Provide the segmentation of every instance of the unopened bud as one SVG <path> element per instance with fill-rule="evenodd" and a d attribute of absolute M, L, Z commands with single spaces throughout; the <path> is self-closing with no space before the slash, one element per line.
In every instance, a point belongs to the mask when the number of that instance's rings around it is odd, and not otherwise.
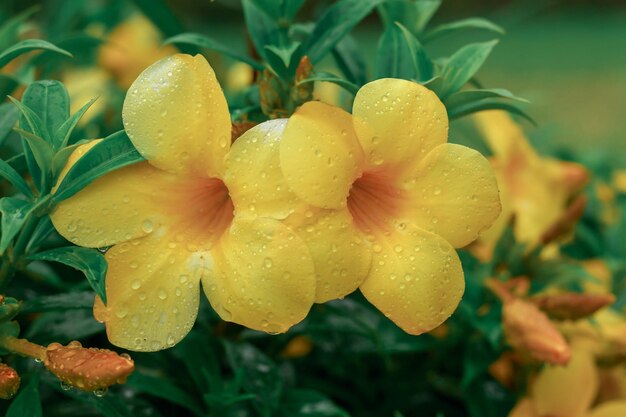
<path fill-rule="evenodd" d="M 283 357 L 290 358 L 297 358 L 302 357 L 307 355 L 311 352 L 312 348 L 312 342 L 308 337 L 304 336 L 297 336 L 290 340 L 290 341 L 281 353 Z"/>
<path fill-rule="evenodd" d="M 575 320 L 587 317 L 591 315 L 600 309 L 611 304 L 616 300 L 614 294 L 594 294 L 572 293 L 556 294 L 537 297 L 532 300 L 541 310 L 545 312 L 552 318 L 560 320 Z"/>
<path fill-rule="evenodd" d="M 47 369 L 65 383 L 85 391 L 102 391 L 114 384 L 123 384 L 134 369 L 134 363 L 127 354 L 120 355 L 108 349 L 88 348 L 82 347 L 80 343 L 75 341 L 65 346 L 58 343 L 52 343 L 47 348 L 44 363 Z"/>
<path fill-rule="evenodd" d="M 556 241 L 558 239 L 568 236 L 574 228 L 576 224 L 583 214 L 587 203 L 587 199 L 584 195 L 580 195 L 570 204 L 559 218 L 550 226 L 544 231 L 541 237 L 542 242 L 545 244 Z"/>
<path fill-rule="evenodd" d="M 9 399 L 13 397 L 19 389 L 20 383 L 20 378 L 16 371 L 12 368 L 4 363 L 0 363 L 0 398 L 5 399 Z"/>
<path fill-rule="evenodd" d="M 561 334 L 549 319 L 546 314 L 539 310 L 537 306 L 527 301 L 520 299 L 515 299 L 503 305 L 503 323 L 508 341 L 515 348 L 523 352 L 527 352 L 536 359 L 553 364 L 563 365 L 568 363 L 571 356 L 570 348 Z"/>

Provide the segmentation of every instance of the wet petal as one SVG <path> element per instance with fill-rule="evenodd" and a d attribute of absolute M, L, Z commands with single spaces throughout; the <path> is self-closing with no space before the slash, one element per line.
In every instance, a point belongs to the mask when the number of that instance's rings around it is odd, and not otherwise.
<path fill-rule="evenodd" d="M 455 247 L 462 247 L 475 240 L 479 233 L 493 223 L 500 213 L 501 209 L 498 189 L 494 172 L 489 163 L 479 152 L 463 146 L 454 144 L 444 144 L 435 148 L 413 169 L 408 173 L 403 185 L 410 201 L 411 209 L 408 215 L 418 226 L 444 237 Z"/>
<path fill-rule="evenodd" d="M 147 68 L 137 79 L 130 88 L 124 101 L 123 112 L 124 127 L 135 147 L 153 166 L 172 172 L 192 172 L 200 176 L 208 175 L 217 177 L 222 171 L 223 159 L 230 147 L 231 135 L 231 126 L 228 108 L 224 95 L 217 81 L 213 70 L 202 55 L 193 56 L 178 54 L 161 60 Z"/>
<path fill-rule="evenodd" d="M 270 333 L 285 333 L 290 327 L 304 319 L 313 303 L 315 295 L 315 276 L 312 262 L 305 244 L 295 233 L 277 220 L 258 218 L 254 220 L 235 218 L 231 228 L 211 252 L 212 260 L 204 263 L 205 267 L 202 279 L 203 289 L 215 311 L 225 320 L 241 324 L 250 328 Z"/>
<path fill-rule="evenodd" d="M 582 417 L 587 413 L 596 395 L 598 388 L 598 374 L 592 354 L 585 349 L 575 348 L 570 362 L 565 366 L 546 366 L 537 377 L 532 390 L 532 396 L 538 415 L 559 415 L 575 417 Z"/>
<path fill-rule="evenodd" d="M 289 119 L 284 132 L 280 152 L 281 167 L 290 187 L 300 198 L 313 205 L 324 208 L 334 208 L 345 207 L 347 198 L 351 185 L 361 172 L 362 152 L 355 134 L 350 114 L 338 108 L 319 102 L 307 102 Z"/>
<path fill-rule="evenodd" d="M 626 400 L 620 400 L 618 401 L 613 401 L 604 403 L 596 407 L 589 415 L 589 417 L 622 417 L 626 416 Z"/>
<path fill-rule="evenodd" d="M 395 232 L 386 238 L 375 242 L 372 248 L 374 254 L 370 273 L 360 288 L 365 297 L 396 324 L 408 333 L 418 335 L 433 329 L 445 321 L 455 310 L 462 296 L 465 284 L 460 260 L 453 248 L 445 239 L 409 224 L 400 224 Z"/>
<path fill-rule="evenodd" d="M 448 132 L 448 120 L 445 107 L 433 92 L 415 82 L 396 79 L 380 79 L 364 85 L 356 95 L 353 107 L 355 127 L 359 140 L 371 166 L 413 164 L 436 146 L 447 142 Z"/>
<path fill-rule="evenodd" d="M 96 305 L 95 316 L 105 322 L 109 340 L 117 346 L 136 351 L 155 351 L 174 346 L 189 332 L 195 321 L 199 304 L 199 282 L 202 269 L 198 267 L 197 255 L 188 251 L 165 233 L 163 229 L 159 229 L 150 236 L 117 245 L 108 250 L 106 254 L 108 265 L 106 280 L 107 307 Z"/>
<path fill-rule="evenodd" d="M 279 153 L 281 136 L 287 123 L 287 119 L 278 119 L 265 122 L 250 129 L 235 141 L 227 157 L 224 179 L 227 185 L 238 215 L 248 215 L 281 219 L 285 218 L 297 208 L 301 201 L 289 188 L 280 166 Z"/>
<path fill-rule="evenodd" d="M 306 243 L 314 263 L 317 282 L 315 302 L 320 303 L 335 299 L 342 298 L 356 290 L 362 283 L 369 271 L 371 263 L 371 252 L 369 243 L 363 240 L 355 228 L 351 217 L 347 210 L 329 210 L 313 208 L 306 208 L 289 217 L 286 222 L 300 237 Z"/>
<path fill-rule="evenodd" d="M 93 247 L 103 247 L 126 241 L 149 234 L 167 219 L 162 213 L 160 201 L 177 185 L 173 176 L 157 169 L 146 162 L 141 162 L 112 172 L 96 180 L 70 198 L 59 203 L 50 216 L 57 231 L 67 239 L 80 246 Z M 59 183 L 73 164 L 93 146 L 98 142 L 94 141 L 75 149 L 61 175 Z"/>

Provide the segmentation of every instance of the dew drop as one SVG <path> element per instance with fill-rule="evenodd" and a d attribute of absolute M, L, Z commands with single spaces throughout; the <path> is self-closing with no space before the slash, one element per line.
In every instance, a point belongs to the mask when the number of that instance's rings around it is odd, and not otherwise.
<path fill-rule="evenodd" d="M 131 282 L 131 288 L 134 290 L 136 290 L 140 288 L 141 286 L 141 281 L 138 279 L 136 279 Z"/>
<path fill-rule="evenodd" d="M 145 220 L 142 224 L 142 230 L 146 233 L 151 233 L 153 230 L 154 226 L 151 220 Z"/>

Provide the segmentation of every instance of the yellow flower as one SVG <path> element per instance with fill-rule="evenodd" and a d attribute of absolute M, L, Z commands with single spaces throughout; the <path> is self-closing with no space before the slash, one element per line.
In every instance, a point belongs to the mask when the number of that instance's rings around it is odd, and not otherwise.
<path fill-rule="evenodd" d="M 123 117 L 126 130 L 134 145 L 147 161 L 120 169 L 100 178 L 58 206 L 51 216 L 54 224 L 61 234 L 78 245 L 89 247 L 113 246 L 106 252 L 108 267 L 106 282 L 107 305 L 97 302 L 95 308 L 96 317 L 105 322 L 108 336 L 112 343 L 132 350 L 151 351 L 173 346 L 188 333 L 195 321 L 199 304 L 200 284 L 214 309 L 224 319 L 266 332 L 283 332 L 304 318 L 313 303 L 316 285 L 313 264 L 305 243 L 281 221 L 294 210 L 298 201 L 279 191 L 283 184 L 272 181 L 278 169 L 278 140 L 285 126 L 286 120 L 269 121 L 250 129 L 231 146 L 231 123 L 226 101 L 211 67 L 202 56 L 175 55 L 157 62 L 141 74 L 131 87 L 124 102 Z M 70 166 L 87 150 L 82 147 L 71 157 Z"/>
<path fill-rule="evenodd" d="M 141 72 L 156 61 L 177 52 L 176 48 L 170 45 L 161 46 L 162 38 L 157 28 L 146 18 L 142 15 L 136 14 L 117 26 L 109 35 L 106 43 L 99 51 L 98 59 L 101 66 L 111 73 L 122 88 L 128 88 Z"/>
<path fill-rule="evenodd" d="M 578 164 L 539 156 L 527 141 L 521 129 L 505 111 L 483 111 L 474 116 L 478 126 L 494 155 L 491 161 L 496 173 L 502 199 L 502 214 L 495 224 L 481 236 L 478 242 L 477 253 L 481 258 L 490 258 L 494 246 L 513 216 L 515 216 L 514 233 L 518 241 L 528 243 L 530 247 L 539 243 L 544 233 L 560 219 L 573 197 L 587 181 L 588 174 L 585 168 Z"/>
<path fill-rule="evenodd" d="M 280 152 L 280 165 L 289 188 L 312 207 L 288 217 L 287 222 L 306 241 L 314 261 L 318 280 L 316 302 L 337 298 L 359 288 L 368 300 L 405 331 L 415 335 L 433 329 L 449 317 L 456 307 L 464 290 L 463 271 L 454 247 L 462 247 L 474 240 L 482 230 L 490 225 L 500 212 L 500 203 L 494 174 L 487 160 L 474 150 L 447 142 L 448 122 L 445 108 L 434 93 L 414 82 L 395 79 L 382 79 L 364 85 L 355 97 L 353 116 L 338 108 L 319 102 L 305 103 L 289 120 L 283 134 Z"/>

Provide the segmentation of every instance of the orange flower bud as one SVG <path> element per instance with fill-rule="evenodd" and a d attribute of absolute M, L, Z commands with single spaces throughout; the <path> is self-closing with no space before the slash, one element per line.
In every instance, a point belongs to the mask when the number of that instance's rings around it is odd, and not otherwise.
<path fill-rule="evenodd" d="M 592 294 L 570 293 L 564 294 L 555 294 L 537 297 L 532 300 L 541 310 L 545 312 L 552 318 L 563 320 L 575 320 L 587 317 L 591 315 L 600 309 L 611 304 L 616 300 L 614 294 Z"/>
<path fill-rule="evenodd" d="M 283 357 L 290 358 L 297 358 L 302 357 L 307 355 L 311 352 L 312 348 L 312 342 L 308 337 L 304 336 L 297 336 L 290 340 L 290 341 L 281 353 Z"/>
<path fill-rule="evenodd" d="M 570 348 L 561 334 L 549 319 L 546 314 L 539 310 L 537 306 L 527 301 L 520 299 L 515 299 L 503 305 L 503 323 L 508 341 L 514 348 L 527 352 L 536 359 L 554 364 L 563 365 L 568 363 L 571 355 Z"/>
<path fill-rule="evenodd" d="M 583 214 L 587 201 L 586 196 L 580 195 L 569 205 L 558 219 L 544 231 L 541 237 L 542 242 L 545 244 L 556 241 L 557 239 L 568 236 L 574 228 L 576 224 Z"/>
<path fill-rule="evenodd" d="M 16 371 L 12 368 L 4 363 L 0 363 L 0 398 L 5 399 L 9 399 L 13 397 L 19 389 L 20 383 L 20 378 Z"/>
<path fill-rule="evenodd" d="M 134 369 L 134 363 L 127 354 L 119 355 L 109 349 L 85 348 L 78 342 L 74 341 L 65 346 L 58 343 L 51 343 L 46 350 L 46 357 L 44 361 L 45 367 L 63 382 L 85 391 L 94 391 L 105 390 L 111 385 L 124 383 L 129 375 Z"/>

